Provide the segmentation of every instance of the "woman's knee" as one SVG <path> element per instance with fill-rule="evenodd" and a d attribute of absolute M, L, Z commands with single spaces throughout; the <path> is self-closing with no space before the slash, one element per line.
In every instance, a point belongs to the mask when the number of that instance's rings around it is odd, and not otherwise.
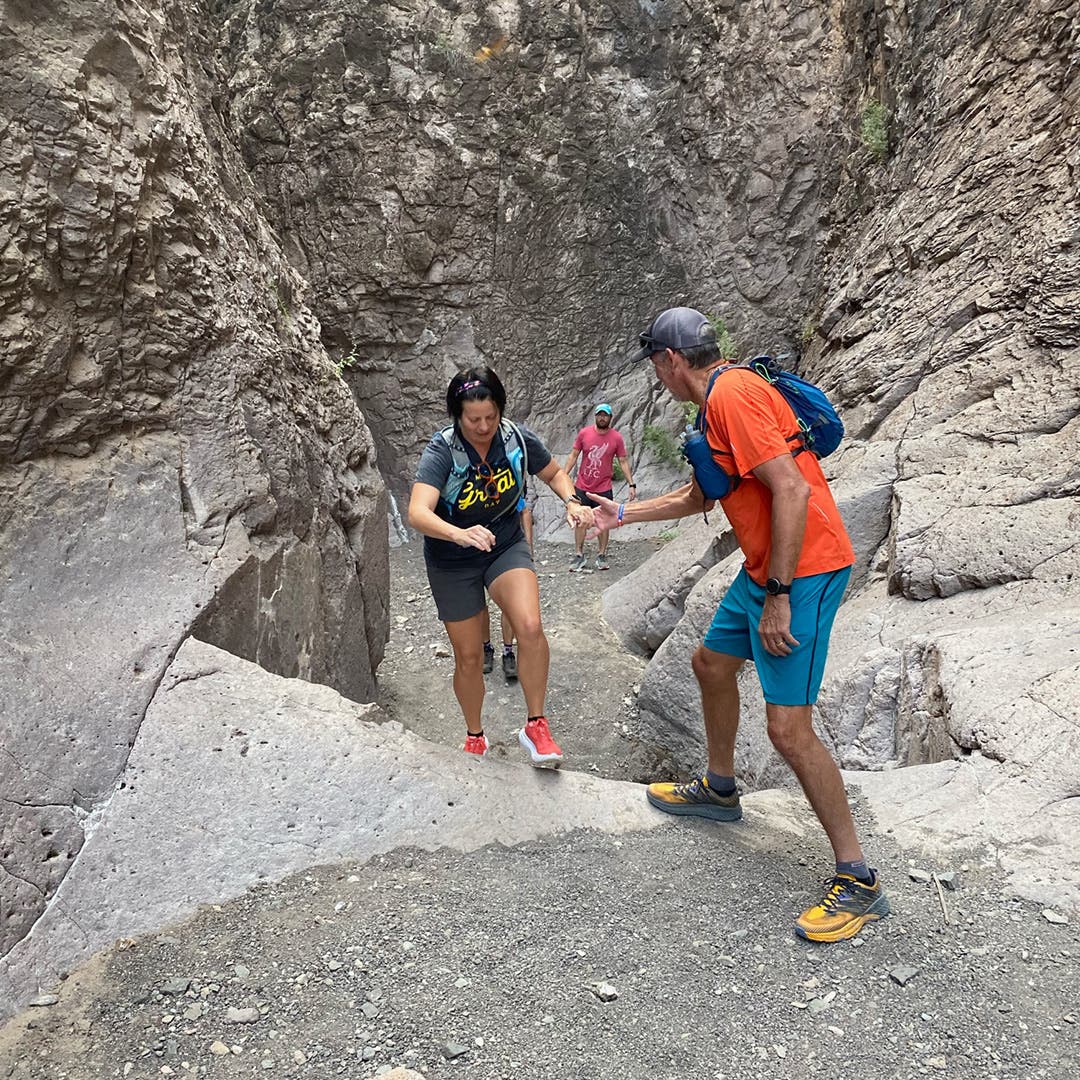
<path fill-rule="evenodd" d="M 483 649 L 481 644 L 480 647 L 456 648 L 454 652 L 456 671 L 464 676 L 481 675 L 483 666 Z"/>
<path fill-rule="evenodd" d="M 530 651 L 546 643 L 546 639 L 540 618 L 535 618 L 523 621 L 523 625 L 519 626 L 518 621 L 513 622 L 516 640 L 520 648 L 526 651 Z"/>

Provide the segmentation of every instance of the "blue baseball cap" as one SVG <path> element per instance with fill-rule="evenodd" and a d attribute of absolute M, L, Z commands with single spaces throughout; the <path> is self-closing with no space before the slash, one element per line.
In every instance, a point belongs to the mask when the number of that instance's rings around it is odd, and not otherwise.
<path fill-rule="evenodd" d="M 608 414 L 609 416 L 613 415 L 612 407 L 608 404 L 602 403 L 595 408 L 595 414 L 604 413 Z"/>
<path fill-rule="evenodd" d="M 686 307 L 674 307 L 661 312 L 639 337 L 639 350 L 630 357 L 630 362 L 639 362 L 648 358 L 655 352 L 668 348 L 677 351 L 716 343 L 716 331 L 705 315 L 694 309 Z"/>

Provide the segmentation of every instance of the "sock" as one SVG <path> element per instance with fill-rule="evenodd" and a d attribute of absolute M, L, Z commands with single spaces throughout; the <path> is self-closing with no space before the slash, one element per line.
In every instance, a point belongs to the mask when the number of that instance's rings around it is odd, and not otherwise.
<path fill-rule="evenodd" d="M 874 880 L 872 872 L 868 867 L 865 859 L 857 861 L 851 861 L 847 862 L 837 861 L 836 866 L 836 873 L 849 875 L 855 878 L 865 885 L 872 885 Z"/>
<path fill-rule="evenodd" d="M 484 651 L 494 651 L 490 640 L 483 642 Z"/>
<path fill-rule="evenodd" d="M 734 776 L 726 776 L 716 773 L 711 770 L 707 770 L 706 777 L 710 790 L 715 794 L 719 796 L 729 796 L 735 794 L 737 789 Z"/>
<path fill-rule="evenodd" d="M 544 719 L 546 718 L 542 714 L 537 716 L 527 716 L 527 723 L 531 723 L 537 720 Z"/>
<path fill-rule="evenodd" d="M 503 655 L 513 655 L 514 648 L 513 644 L 503 644 Z"/>
<path fill-rule="evenodd" d="M 484 732 L 482 728 L 479 732 L 472 732 L 467 730 L 467 735 L 471 737 L 484 737 Z"/>

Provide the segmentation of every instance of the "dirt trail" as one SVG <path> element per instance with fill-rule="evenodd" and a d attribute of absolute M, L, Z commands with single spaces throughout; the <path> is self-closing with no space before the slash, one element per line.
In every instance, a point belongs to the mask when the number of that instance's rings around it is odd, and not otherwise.
<path fill-rule="evenodd" d="M 609 778 L 648 781 L 667 778 L 673 770 L 662 749 L 640 744 L 635 737 L 636 693 L 646 661 L 628 652 L 603 619 L 600 600 L 604 589 L 647 559 L 663 541 L 641 540 L 610 544 L 610 571 L 571 574 L 567 571 L 573 551 L 569 545 L 541 542 L 536 545 L 542 615 L 552 654 L 546 713 L 566 756 L 566 768 L 592 772 Z M 391 552 L 391 637 L 378 676 L 380 703 L 388 717 L 428 739 L 447 746 L 461 746 L 465 727 L 452 688 L 453 663 L 447 638 L 430 596 L 420 544 L 399 547 Z M 496 650 L 495 670 L 487 677 L 484 722 L 493 757 L 522 757 L 515 733 L 525 719 L 521 688 L 504 680 L 500 664 L 501 643 L 498 607 L 491 601 L 492 637 Z"/>

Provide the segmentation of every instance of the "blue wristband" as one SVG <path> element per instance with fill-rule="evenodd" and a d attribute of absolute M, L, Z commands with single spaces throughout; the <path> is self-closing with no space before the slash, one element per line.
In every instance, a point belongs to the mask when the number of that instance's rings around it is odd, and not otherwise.
<path fill-rule="evenodd" d="M 620 503 L 618 508 L 617 519 L 617 524 L 620 525 L 623 523 L 623 519 L 625 507 L 625 503 Z"/>

